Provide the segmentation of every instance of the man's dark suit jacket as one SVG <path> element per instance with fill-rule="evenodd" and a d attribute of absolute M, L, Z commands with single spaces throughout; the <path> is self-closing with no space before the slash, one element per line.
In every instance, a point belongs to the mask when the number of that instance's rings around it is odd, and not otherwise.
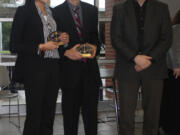
<path fill-rule="evenodd" d="M 142 54 L 144 54 L 153 58 L 151 66 L 143 71 L 139 73 L 135 71 L 133 59 L 139 52 L 138 35 L 137 25 L 134 7 L 132 1 L 134 0 L 128 0 L 124 2 L 115 6 L 114 5 L 113 14 L 111 25 L 111 39 L 112 45 L 116 51 L 116 57 L 115 76 L 120 80 L 135 80 L 141 77 L 145 79 L 162 79 L 167 77 L 166 54 L 168 50 L 171 45 L 172 39 L 172 33 L 171 22 L 169 13 L 167 5 L 160 2 L 156 0 L 148 0 L 146 11 L 145 20 L 144 33 L 143 46 L 141 46 L 141 50 Z"/>
<path fill-rule="evenodd" d="M 39 44 L 44 43 L 43 25 L 37 10 L 34 2 L 30 3 L 30 2 L 26 5 L 22 6 L 18 7 L 18 8 L 15 15 L 12 28 L 10 42 L 10 49 L 12 53 L 14 53 L 18 54 L 18 56 L 16 62 L 15 70 L 13 75 L 13 79 L 18 82 L 24 83 L 25 78 L 26 78 L 28 73 L 32 73 L 39 70 L 40 72 L 43 68 L 42 65 L 43 53 L 40 55 L 38 55 L 38 48 Z"/>
<path fill-rule="evenodd" d="M 76 26 L 73 19 L 71 12 L 68 5 L 67 1 L 62 4 L 54 8 L 54 12 L 53 10 L 55 20 L 56 20 L 58 30 L 62 30 L 63 32 L 67 32 L 70 36 L 70 41 L 69 45 L 64 51 L 73 47 L 74 45 L 87 42 L 98 46 L 96 47 L 99 48 L 98 33 L 97 24 L 98 26 L 98 11 L 96 7 L 86 3 L 82 2 L 80 2 L 82 10 L 83 26 L 82 35 L 83 33 L 83 41 L 80 40 L 77 33 Z M 81 74 L 83 74 L 82 70 L 84 63 L 81 62 L 83 61 L 77 61 L 71 60 L 66 57 L 62 55 L 61 54 L 62 60 L 62 86 L 66 88 L 74 88 L 78 84 L 81 79 Z M 93 80 L 94 85 L 100 86 L 100 79 L 99 70 L 96 58 L 93 59 L 89 59 L 86 63 L 86 67 L 88 71 L 87 75 L 86 76 L 92 80 Z M 62 52 L 59 53 L 63 54 Z"/>

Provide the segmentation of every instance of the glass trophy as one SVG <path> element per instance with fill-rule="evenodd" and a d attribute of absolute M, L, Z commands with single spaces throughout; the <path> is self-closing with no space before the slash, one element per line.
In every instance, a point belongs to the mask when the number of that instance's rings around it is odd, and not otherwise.
<path fill-rule="evenodd" d="M 92 56 L 94 52 L 94 48 L 92 47 L 93 46 L 87 43 L 84 44 L 81 44 L 77 49 L 82 55 L 83 58 L 87 58 Z"/>
<path fill-rule="evenodd" d="M 50 41 L 57 42 L 58 44 L 58 46 L 64 45 L 65 43 L 61 41 L 60 36 L 61 32 L 57 31 L 53 31 L 55 32 L 50 33 L 48 36 L 47 40 Z"/>

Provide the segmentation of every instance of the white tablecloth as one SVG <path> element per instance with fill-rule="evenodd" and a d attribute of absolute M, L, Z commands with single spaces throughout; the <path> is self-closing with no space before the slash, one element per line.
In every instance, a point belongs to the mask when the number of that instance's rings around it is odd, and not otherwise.
<path fill-rule="evenodd" d="M 8 67 L 15 66 L 15 62 L 0 62 L 0 66 L 4 66 Z"/>

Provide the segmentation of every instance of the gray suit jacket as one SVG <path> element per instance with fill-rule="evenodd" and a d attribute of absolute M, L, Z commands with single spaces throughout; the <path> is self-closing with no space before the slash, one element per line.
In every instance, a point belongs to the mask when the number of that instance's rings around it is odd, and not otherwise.
<path fill-rule="evenodd" d="M 173 29 L 173 42 L 172 46 L 169 50 L 168 53 L 167 62 L 168 68 L 173 70 L 175 68 L 180 68 L 180 24 L 178 24 L 174 26 Z"/>
<path fill-rule="evenodd" d="M 135 80 L 140 77 L 146 79 L 162 79 L 167 77 L 166 55 L 169 48 L 171 44 L 172 38 L 172 30 L 171 26 L 172 26 L 168 9 L 168 6 L 165 4 L 155 0 L 149 0 L 147 4 L 144 32 L 143 46 L 141 46 L 141 53 L 153 57 L 152 65 L 148 68 L 139 73 L 134 70 L 135 63 L 131 60 L 139 53 L 139 47 L 137 38 L 138 34 L 136 18 L 132 0 L 128 0 L 120 4 L 114 6 L 113 11 L 113 15 L 111 25 L 111 42 L 116 52 L 115 77 L 121 80 Z"/>

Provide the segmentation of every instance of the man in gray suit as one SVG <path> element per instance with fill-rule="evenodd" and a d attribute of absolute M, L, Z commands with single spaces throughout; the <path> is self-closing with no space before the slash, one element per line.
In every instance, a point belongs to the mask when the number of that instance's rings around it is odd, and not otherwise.
<path fill-rule="evenodd" d="M 143 95 L 142 100 L 142 104 L 144 111 L 144 118 L 143 135 L 157 135 L 159 115 L 163 83 L 163 79 L 167 77 L 166 54 L 168 50 L 171 45 L 172 39 L 172 33 L 171 22 L 169 13 L 167 5 L 156 0 L 127 0 L 122 3 L 115 5 L 113 9 L 113 15 L 111 25 L 111 39 L 112 45 L 116 51 L 116 55 L 115 76 L 118 81 L 118 85 L 120 94 L 120 131 L 119 129 L 121 135 L 134 135 L 134 115 L 137 103 L 137 97 L 139 88 L 141 87 Z"/>

